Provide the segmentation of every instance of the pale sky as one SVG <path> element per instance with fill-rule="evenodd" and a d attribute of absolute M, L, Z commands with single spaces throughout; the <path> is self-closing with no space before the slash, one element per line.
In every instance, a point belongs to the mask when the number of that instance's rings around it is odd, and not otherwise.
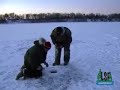
<path fill-rule="evenodd" d="M 107 14 L 116 13 L 120 13 L 120 0 L 0 0 L 0 14 L 9 13 L 13 12 L 17 14 L 30 13 L 51 13 L 55 12 L 62 13 L 71 13 L 71 12 L 75 13 L 79 12 L 80 13 L 98 13 Z"/>

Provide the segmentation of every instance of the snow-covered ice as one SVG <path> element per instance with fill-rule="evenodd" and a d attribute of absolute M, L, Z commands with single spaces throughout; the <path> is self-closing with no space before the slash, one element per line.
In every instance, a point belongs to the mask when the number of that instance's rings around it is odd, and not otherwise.
<path fill-rule="evenodd" d="M 120 22 L 86 22 L 72 23 L 67 22 L 69 23 L 45 23 L 23 24 L 0 24 L 0 90 L 120 90 Z M 67 66 L 59 65 L 61 66 L 51 66 L 54 61 L 54 45 L 52 45 L 52 47 L 48 53 L 47 60 L 48 64 L 49 62 L 49 67 L 45 68 L 43 72 L 44 76 L 38 79 L 18 80 L 16 82 L 15 78 L 19 71 L 21 66 L 23 65 L 23 58 L 26 51 L 29 48 L 33 45 L 33 41 L 37 39 L 42 36 L 43 37 L 44 37 L 51 42 L 50 35 L 53 29 L 58 26 L 65 26 L 71 29 L 73 38 L 73 41 L 71 45 L 71 55 L 70 64 Z M 105 72 L 111 72 L 114 83 L 113 85 L 96 85 L 97 75 L 99 71 L 99 69 L 100 69 Z M 57 70 L 57 73 L 51 73 L 49 71 L 53 69 Z M 63 51 L 62 53 L 61 64 L 63 64 Z"/>

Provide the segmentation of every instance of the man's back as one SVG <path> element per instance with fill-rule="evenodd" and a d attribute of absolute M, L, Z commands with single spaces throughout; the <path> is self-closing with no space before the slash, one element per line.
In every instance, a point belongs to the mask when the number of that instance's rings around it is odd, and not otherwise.
<path fill-rule="evenodd" d="M 66 27 L 61 27 L 61 28 L 62 33 L 59 35 L 57 34 L 57 30 L 60 29 L 60 27 L 57 27 L 52 31 L 51 36 L 53 43 L 59 43 L 64 45 L 72 42 L 71 31 Z"/>
<path fill-rule="evenodd" d="M 34 68 L 36 68 L 41 64 L 39 63 L 43 63 L 46 58 L 46 53 L 44 49 L 44 46 L 38 44 L 38 42 L 36 42 L 35 45 L 28 49 L 24 57 L 24 63 L 27 68 L 27 66 L 31 67 L 32 66 Z"/>

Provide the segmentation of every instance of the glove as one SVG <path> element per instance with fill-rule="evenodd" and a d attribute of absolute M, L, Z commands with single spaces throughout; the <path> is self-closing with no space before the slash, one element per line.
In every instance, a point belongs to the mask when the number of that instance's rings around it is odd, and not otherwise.
<path fill-rule="evenodd" d="M 48 63 L 45 62 L 44 64 L 45 64 L 47 68 L 49 66 Z"/>

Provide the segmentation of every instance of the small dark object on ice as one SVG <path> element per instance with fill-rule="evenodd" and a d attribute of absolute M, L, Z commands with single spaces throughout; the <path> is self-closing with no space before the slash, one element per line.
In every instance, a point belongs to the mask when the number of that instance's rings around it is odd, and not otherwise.
<path fill-rule="evenodd" d="M 53 73 L 57 73 L 57 70 L 52 70 L 49 72 Z"/>

